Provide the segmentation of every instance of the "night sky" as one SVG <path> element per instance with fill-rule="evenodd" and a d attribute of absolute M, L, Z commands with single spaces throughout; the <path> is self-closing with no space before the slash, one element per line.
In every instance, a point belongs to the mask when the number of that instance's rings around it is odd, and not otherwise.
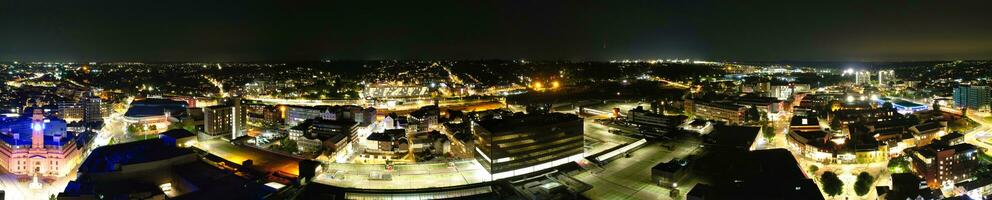
<path fill-rule="evenodd" d="M 816 4 L 805 1 L 543 1 L 340 1 L 211 1 L 207 0 L 125 1 L 75 0 L 59 1 L 3 1 L 0 5 L 0 60 L 47 61 L 286 61 L 329 59 L 478 59 L 589 60 L 664 58 L 691 58 L 717 60 L 771 61 L 784 60 L 837 61 L 862 61 L 992 59 L 992 1 L 957 2 L 939 1 L 853 1 L 840 3 Z"/>

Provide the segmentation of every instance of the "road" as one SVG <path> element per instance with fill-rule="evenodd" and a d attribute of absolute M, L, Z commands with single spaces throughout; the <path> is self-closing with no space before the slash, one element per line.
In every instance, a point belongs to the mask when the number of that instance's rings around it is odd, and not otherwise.
<path fill-rule="evenodd" d="M 967 117 L 979 123 L 980 126 L 972 130 L 965 133 L 965 142 L 983 148 L 985 153 L 989 154 L 988 150 L 992 149 L 992 144 L 989 143 L 989 139 L 992 138 L 992 133 L 989 132 L 992 131 L 992 122 L 988 121 L 985 117 L 989 116 L 989 113 L 983 113 L 970 110 L 967 113 Z"/>

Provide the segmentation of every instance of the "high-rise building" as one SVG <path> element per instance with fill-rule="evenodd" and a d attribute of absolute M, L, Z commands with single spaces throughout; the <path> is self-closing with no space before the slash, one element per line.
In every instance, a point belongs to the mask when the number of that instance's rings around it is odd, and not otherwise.
<path fill-rule="evenodd" d="M 493 180 L 511 177 L 539 171 L 582 159 L 584 153 L 583 126 L 583 120 L 574 114 L 548 113 L 546 114 L 522 114 L 511 116 L 505 116 L 501 119 L 492 119 L 472 122 L 472 132 L 477 136 L 475 152 L 476 158 L 480 163 L 492 176 Z"/>
<path fill-rule="evenodd" d="M 238 108 L 238 106 L 232 105 L 217 105 L 203 108 L 204 122 L 204 133 L 209 136 L 217 137 L 222 136 L 227 136 L 231 139 L 246 135 L 243 123 L 239 123 L 238 116 L 242 114 Z"/>
<path fill-rule="evenodd" d="M 953 98 L 955 106 L 962 108 L 975 109 L 988 109 L 990 102 L 990 90 L 988 86 L 960 86 L 953 89 Z"/>
<path fill-rule="evenodd" d="M 862 85 L 871 84 L 872 80 L 871 73 L 870 71 L 861 70 L 863 71 L 859 71 L 855 72 L 855 84 L 860 85 Z"/>
<path fill-rule="evenodd" d="M 83 121 L 89 124 L 99 124 L 103 122 L 103 115 L 101 110 L 102 108 L 102 100 L 98 97 L 87 97 L 82 100 L 83 102 L 85 112 L 84 116 Z"/>
<path fill-rule="evenodd" d="M 887 83 L 891 81 L 895 81 L 895 77 L 894 70 L 881 70 L 877 72 L 878 76 L 878 84 L 881 85 L 886 85 Z"/>

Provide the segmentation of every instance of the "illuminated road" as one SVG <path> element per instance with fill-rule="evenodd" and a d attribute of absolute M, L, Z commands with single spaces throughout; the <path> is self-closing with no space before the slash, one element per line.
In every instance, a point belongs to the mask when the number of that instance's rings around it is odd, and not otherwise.
<path fill-rule="evenodd" d="M 980 124 L 980 126 L 972 130 L 965 133 L 965 142 L 983 148 L 985 153 L 990 154 L 989 150 L 992 149 L 992 144 L 988 143 L 992 137 L 992 122 L 987 121 L 984 117 L 989 116 L 989 113 L 981 113 L 970 110 L 967 113 L 969 118 Z"/>

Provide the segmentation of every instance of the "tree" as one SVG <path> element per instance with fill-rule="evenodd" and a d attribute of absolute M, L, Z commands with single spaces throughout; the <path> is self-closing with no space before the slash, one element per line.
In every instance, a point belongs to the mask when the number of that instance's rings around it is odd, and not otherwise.
<path fill-rule="evenodd" d="M 281 144 L 280 146 L 282 151 L 288 152 L 290 153 L 294 153 L 298 151 L 298 146 L 296 142 L 297 141 L 292 140 L 287 137 L 280 142 Z"/>
<path fill-rule="evenodd" d="M 870 173 L 865 172 L 861 172 L 857 177 L 857 179 L 854 185 L 854 188 L 857 195 L 862 196 L 866 195 L 871 189 L 874 183 L 874 177 L 869 174 Z"/>
<path fill-rule="evenodd" d="M 142 129 L 139 125 L 135 124 L 132 124 L 127 126 L 127 133 L 130 134 L 135 134 L 142 131 Z"/>
<path fill-rule="evenodd" d="M 760 117 L 760 113 L 756 106 L 753 106 L 746 110 L 745 115 L 746 120 L 752 122 L 756 122 L 761 120 Z"/>
<path fill-rule="evenodd" d="M 775 134 L 774 127 L 769 124 L 770 123 L 765 123 L 762 128 L 763 135 L 766 139 L 770 140 L 774 138 Z"/>
<path fill-rule="evenodd" d="M 887 166 L 890 172 L 895 173 L 901 173 L 906 172 L 909 168 L 909 162 L 908 157 L 904 156 L 903 156 L 895 158 L 891 159 L 890 159 Z"/>
<path fill-rule="evenodd" d="M 835 196 L 839 195 L 843 193 L 843 183 L 834 172 L 829 171 L 822 173 L 820 180 L 822 184 L 824 192 L 831 196 Z"/>
<path fill-rule="evenodd" d="M 810 173 L 816 173 L 819 169 L 820 168 L 816 165 L 810 165 L 808 169 Z"/>
<path fill-rule="evenodd" d="M 892 103 L 890 102 L 887 102 L 883 103 L 881 107 L 884 108 L 892 108 L 894 107 Z"/>

